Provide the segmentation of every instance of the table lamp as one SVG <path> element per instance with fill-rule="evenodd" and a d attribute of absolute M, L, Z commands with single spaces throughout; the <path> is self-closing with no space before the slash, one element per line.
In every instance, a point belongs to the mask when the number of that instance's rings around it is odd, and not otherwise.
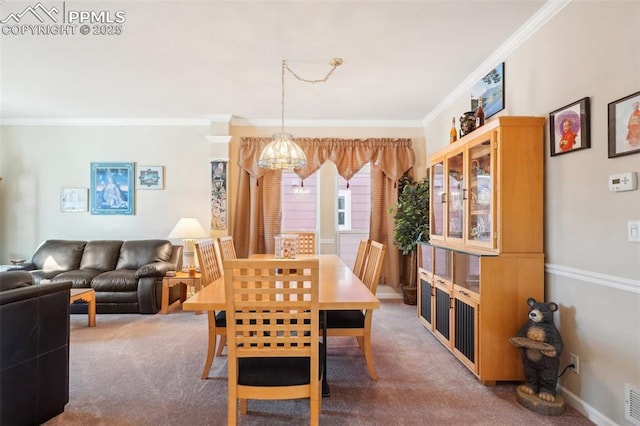
<path fill-rule="evenodd" d="M 168 238 L 173 239 L 182 239 L 184 243 L 184 262 L 183 271 L 187 270 L 190 276 L 195 276 L 196 269 L 195 266 L 195 239 L 208 237 L 209 235 L 196 218 L 181 218 L 170 233 Z"/>

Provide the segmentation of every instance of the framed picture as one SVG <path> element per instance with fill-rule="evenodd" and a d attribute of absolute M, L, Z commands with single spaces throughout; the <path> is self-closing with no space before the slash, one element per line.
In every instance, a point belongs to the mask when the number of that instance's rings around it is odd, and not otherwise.
<path fill-rule="evenodd" d="M 96 215 L 134 215 L 134 199 L 135 195 L 134 186 L 134 163 L 91 163 L 91 183 L 90 194 L 91 208 L 90 213 Z"/>
<path fill-rule="evenodd" d="M 62 188 L 60 196 L 60 208 L 62 212 L 84 212 L 88 211 L 88 188 Z"/>
<path fill-rule="evenodd" d="M 213 160 L 211 164 L 211 229 L 216 230 L 222 230 L 227 229 L 227 160 Z"/>
<path fill-rule="evenodd" d="M 500 63 L 472 87 L 471 92 L 471 111 L 477 111 L 478 99 L 482 96 L 482 104 L 486 119 L 494 115 L 505 108 L 504 73 L 504 63 Z"/>
<path fill-rule="evenodd" d="M 550 122 L 550 154 L 553 156 L 583 149 L 590 148 L 590 105 L 589 98 L 586 97 L 552 112 L 549 114 Z"/>
<path fill-rule="evenodd" d="M 164 189 L 164 175 L 163 177 L 164 167 L 162 166 L 145 166 L 141 165 L 137 166 L 136 183 L 137 190 L 138 189 L 144 190 L 148 189 L 152 190 L 155 189 L 160 190 Z"/>
<path fill-rule="evenodd" d="M 611 158 L 640 152 L 640 91 L 639 91 L 608 104 L 608 157 Z"/>

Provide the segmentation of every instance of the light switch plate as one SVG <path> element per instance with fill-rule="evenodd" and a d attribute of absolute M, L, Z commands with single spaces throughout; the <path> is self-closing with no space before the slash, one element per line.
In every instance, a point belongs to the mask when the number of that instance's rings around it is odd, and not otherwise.
<path fill-rule="evenodd" d="M 640 220 L 635 220 L 637 221 L 628 221 L 628 240 L 631 242 L 640 242 Z"/>

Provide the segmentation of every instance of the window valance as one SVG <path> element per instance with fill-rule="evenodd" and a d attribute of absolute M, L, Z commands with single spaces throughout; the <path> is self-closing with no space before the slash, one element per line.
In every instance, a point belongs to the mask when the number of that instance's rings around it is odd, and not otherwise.
<path fill-rule="evenodd" d="M 307 166 L 294 171 L 301 179 L 305 179 L 317 171 L 326 160 L 331 161 L 336 165 L 339 175 L 348 181 L 367 163 L 378 166 L 389 179 L 396 181 L 414 166 L 415 158 L 411 139 L 372 138 L 364 139 L 318 138 L 295 138 L 295 142 L 302 148 L 307 158 Z M 261 137 L 242 137 L 241 142 L 239 164 L 245 170 L 254 177 L 259 178 L 273 170 L 259 168 L 258 161 L 263 148 L 271 142 L 271 138 Z"/>

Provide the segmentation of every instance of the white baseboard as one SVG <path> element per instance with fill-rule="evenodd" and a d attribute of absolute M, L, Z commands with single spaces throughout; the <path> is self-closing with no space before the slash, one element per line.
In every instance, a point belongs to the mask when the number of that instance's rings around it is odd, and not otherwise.
<path fill-rule="evenodd" d="M 616 423 L 578 397 L 578 396 L 561 386 L 560 390 L 566 403 L 586 417 L 597 425 L 602 426 L 611 426 L 616 425 Z"/>

